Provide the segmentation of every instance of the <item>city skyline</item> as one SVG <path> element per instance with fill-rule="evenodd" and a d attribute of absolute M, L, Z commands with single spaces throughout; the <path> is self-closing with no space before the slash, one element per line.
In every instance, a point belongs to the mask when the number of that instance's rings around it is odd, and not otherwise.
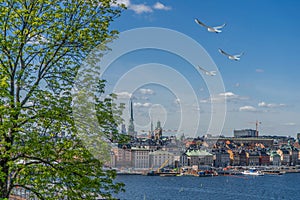
<path fill-rule="evenodd" d="M 122 32 L 136 28 L 151 27 L 160 27 L 176 31 L 183 34 L 199 43 L 209 55 L 217 67 L 218 73 L 223 81 L 225 90 L 217 95 L 227 98 L 226 104 L 227 108 L 225 122 L 221 134 L 228 136 L 232 135 L 234 129 L 255 128 L 256 120 L 260 121 L 259 130 L 262 135 L 278 135 L 295 136 L 300 130 L 300 125 L 298 121 L 300 110 L 298 103 L 300 98 L 297 76 L 300 72 L 297 52 L 300 40 L 297 36 L 299 29 L 296 21 L 300 16 L 298 10 L 300 3 L 292 1 L 288 2 L 257 1 L 205 2 L 141 1 L 121 1 L 129 8 L 112 24 L 112 28 Z M 215 77 L 207 77 L 184 59 L 169 52 L 155 49 L 143 49 L 145 50 L 131 52 L 121 57 L 110 66 L 103 78 L 107 80 L 109 90 L 116 92 L 121 100 L 128 105 L 129 98 L 134 98 L 135 118 L 135 127 L 138 132 L 150 127 L 150 122 L 160 120 L 165 129 L 177 130 L 181 120 L 182 108 L 188 106 L 190 119 L 199 114 L 199 127 L 182 128 L 179 132 L 195 137 L 193 128 L 197 128 L 196 133 L 202 135 L 210 132 L 208 128 L 212 112 L 210 103 L 219 97 L 212 97 L 207 88 L 207 82 L 204 78 L 215 80 Z M 113 90 L 117 82 L 129 72 L 142 65 L 147 65 L 150 70 L 143 72 L 148 76 L 156 77 L 167 82 L 176 82 L 178 79 L 175 74 L 170 74 L 168 67 L 181 74 L 190 84 L 197 97 L 197 102 L 185 102 L 177 96 L 184 93 L 187 99 L 191 99 L 180 84 L 174 92 L 166 85 L 159 84 L 155 82 L 136 87 L 135 91 L 127 91 L 125 86 L 120 90 Z M 194 22 L 195 18 L 211 26 L 226 24 L 221 33 L 211 33 Z M 240 61 L 229 60 L 218 52 L 218 47 L 233 54 L 245 52 Z M 127 83 L 129 88 L 135 82 L 131 79 L 143 79 L 143 76 L 133 77 L 128 76 Z M 129 122 L 129 111 L 127 107 L 124 113 L 125 125 Z M 199 65 L 208 70 L 215 69 L 210 65 L 204 67 L 199 59 Z"/>

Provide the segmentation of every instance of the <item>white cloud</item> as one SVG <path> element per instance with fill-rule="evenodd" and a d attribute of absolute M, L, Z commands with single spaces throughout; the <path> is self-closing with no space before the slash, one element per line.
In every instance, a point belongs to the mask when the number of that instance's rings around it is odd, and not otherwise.
<path fill-rule="evenodd" d="M 151 89 L 143 88 L 138 91 L 142 94 L 146 94 L 150 95 L 154 94 L 154 91 Z"/>
<path fill-rule="evenodd" d="M 171 8 L 170 6 L 166 6 L 163 4 L 159 2 L 155 3 L 152 7 L 146 4 L 135 4 L 133 3 L 129 0 L 117 0 L 116 3 L 112 4 L 113 7 L 115 7 L 122 4 L 126 6 L 128 10 L 131 10 L 135 12 L 136 14 L 149 13 L 153 12 L 153 9 L 158 10 L 163 10 L 168 11 L 166 10 L 171 10 Z"/>
<path fill-rule="evenodd" d="M 26 43 L 30 45 L 37 44 L 45 44 L 50 42 L 48 39 L 41 35 L 37 35 L 32 37 L 30 36 L 28 37 L 31 37 L 29 41 Z"/>
<path fill-rule="evenodd" d="M 226 92 L 224 93 L 220 93 L 219 96 L 225 96 L 227 99 L 229 97 L 230 98 L 239 96 L 234 94 L 235 93 L 230 92 Z"/>
<path fill-rule="evenodd" d="M 117 0 L 115 5 L 114 3 L 112 6 L 115 6 L 123 4 L 127 7 L 130 5 L 130 0 Z"/>
<path fill-rule="evenodd" d="M 138 99 L 144 100 L 148 100 L 151 99 L 147 96 L 142 96 L 137 98 Z"/>
<path fill-rule="evenodd" d="M 263 73 L 265 71 L 262 69 L 256 69 L 256 72 L 259 73 Z"/>
<path fill-rule="evenodd" d="M 132 4 L 128 6 L 129 9 L 134 11 L 136 14 L 149 13 L 153 11 L 151 7 L 144 4 Z"/>
<path fill-rule="evenodd" d="M 225 93 L 221 93 L 214 96 L 212 95 L 209 99 L 205 100 L 201 100 L 202 103 L 209 102 L 224 102 L 225 100 L 230 101 L 236 101 L 249 99 L 246 97 L 240 96 L 236 94 L 235 94 L 232 92 L 223 92 Z"/>
<path fill-rule="evenodd" d="M 171 7 L 170 6 L 166 6 L 163 4 L 159 2 L 156 2 L 153 7 L 154 9 L 161 10 L 165 10 L 168 11 L 166 10 L 171 10 Z"/>
<path fill-rule="evenodd" d="M 117 98 L 122 99 L 127 99 L 131 98 L 132 94 L 128 92 L 124 91 L 123 92 L 119 92 L 115 93 L 117 96 Z"/>
<path fill-rule="evenodd" d="M 147 103 L 134 102 L 136 103 L 132 104 L 136 107 L 149 107 L 153 104 L 147 102 Z"/>
<path fill-rule="evenodd" d="M 209 100 L 207 99 L 202 99 L 198 102 L 203 103 L 209 103 Z"/>
<path fill-rule="evenodd" d="M 272 108 L 285 107 L 286 105 L 281 103 L 281 104 L 270 103 L 262 102 L 264 101 L 258 103 L 258 105 L 259 107 Z"/>
<path fill-rule="evenodd" d="M 117 0 L 116 3 L 112 4 L 113 7 L 115 7 L 119 5 L 124 4 L 127 8 L 128 9 L 133 11 L 137 14 L 147 13 L 148 11 L 148 13 L 153 11 L 151 7 L 145 4 L 132 4 L 130 0 Z"/>
<path fill-rule="evenodd" d="M 251 106 L 243 106 L 239 108 L 239 111 L 250 112 L 256 112 L 257 110 L 255 107 Z"/>
<path fill-rule="evenodd" d="M 288 126 L 295 126 L 297 124 L 293 122 L 286 122 L 288 123 L 284 123 L 283 125 Z"/>

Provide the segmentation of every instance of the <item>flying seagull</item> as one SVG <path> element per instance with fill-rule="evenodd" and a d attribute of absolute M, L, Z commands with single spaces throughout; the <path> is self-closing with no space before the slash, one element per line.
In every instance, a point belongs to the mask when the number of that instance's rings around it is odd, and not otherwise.
<path fill-rule="evenodd" d="M 243 52 L 237 55 L 232 55 L 227 53 L 221 49 L 219 47 L 219 52 L 224 55 L 228 57 L 229 59 L 237 61 L 241 59 L 239 58 L 245 53 Z"/>
<path fill-rule="evenodd" d="M 216 71 L 208 71 L 203 68 L 199 66 L 197 67 L 202 71 L 206 73 L 204 74 L 211 76 L 215 76 L 216 75 Z"/>
<path fill-rule="evenodd" d="M 196 23 L 206 28 L 207 28 L 208 31 L 211 32 L 219 33 L 223 31 L 219 30 L 222 29 L 226 24 L 224 23 L 223 25 L 214 27 L 208 26 L 200 21 L 196 18 L 195 21 Z"/>

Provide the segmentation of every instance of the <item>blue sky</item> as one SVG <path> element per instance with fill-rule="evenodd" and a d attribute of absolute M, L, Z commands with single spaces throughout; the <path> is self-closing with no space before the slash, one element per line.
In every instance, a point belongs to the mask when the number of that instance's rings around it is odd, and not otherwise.
<path fill-rule="evenodd" d="M 172 1 L 168 0 L 154 1 L 122 0 L 129 7 L 114 22 L 111 27 L 121 32 L 137 28 L 150 27 L 158 27 L 165 28 L 179 32 L 194 40 L 201 45 L 212 59 L 224 84 L 224 92 L 219 94 L 227 97 L 225 122 L 221 134 L 231 137 L 234 129 L 255 128 L 255 121 L 258 120 L 262 122 L 259 128 L 260 133 L 264 135 L 286 135 L 295 136 L 300 130 L 300 91 L 299 77 L 300 71 L 300 40 L 299 33 L 300 1 L 273 1 L 269 0 L 261 1 L 250 0 L 206 1 Z M 143 49 L 120 56 L 109 68 L 103 76 L 108 82 L 108 89 L 113 90 L 120 81 L 122 85 L 117 92 L 124 102 L 128 104 L 128 96 L 134 97 L 135 108 L 135 123 L 138 131 L 150 129 L 150 121 L 162 120 L 165 129 L 178 130 L 178 134 L 184 133 L 191 136 L 202 135 L 207 133 L 218 134 L 218 132 L 208 128 L 212 117 L 211 103 L 212 98 L 207 85 L 206 77 L 183 58 L 170 52 L 153 49 Z M 176 89 L 170 89 L 167 83 L 163 85 L 154 81 L 150 84 L 138 85 L 134 91 L 126 91 L 126 85 L 135 84 L 135 79 L 145 79 L 145 77 L 159 77 L 168 81 L 178 83 Z M 187 121 L 192 121 L 196 118 L 200 120 L 196 126 L 192 123 L 185 126 L 178 126 L 182 121 L 183 109 L 188 103 L 194 112 L 189 112 Z M 194 22 L 195 17 L 207 25 L 216 26 L 226 24 L 221 33 L 211 33 Z M 240 61 L 232 61 L 219 53 L 218 48 L 234 54 L 245 52 Z M 197 98 L 197 102 L 189 101 L 191 98 L 179 80 L 181 76 L 188 82 Z M 153 69 L 136 76 L 130 75 L 139 65 L 145 65 L 146 69 Z M 128 123 L 128 110 L 125 110 L 124 117 L 126 124 Z M 170 67 L 180 74 L 180 77 L 170 71 Z M 184 95 L 188 100 L 184 102 L 178 97 Z M 208 65 L 202 67 L 211 70 L 216 68 Z M 151 63 L 161 64 L 163 66 L 151 65 Z M 147 36 L 143 36 L 146 41 Z"/>

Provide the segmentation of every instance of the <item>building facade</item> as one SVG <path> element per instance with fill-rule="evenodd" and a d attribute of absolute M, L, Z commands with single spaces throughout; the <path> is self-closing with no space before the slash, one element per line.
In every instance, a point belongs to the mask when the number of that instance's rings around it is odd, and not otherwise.
<path fill-rule="evenodd" d="M 171 153 L 166 151 L 156 150 L 158 151 L 150 152 L 149 155 L 149 164 L 150 168 L 156 169 L 161 168 L 165 163 L 165 166 L 174 166 L 174 154 Z"/>
<path fill-rule="evenodd" d="M 234 137 L 240 138 L 247 137 L 257 137 L 257 135 L 256 130 L 248 129 L 243 129 L 241 130 L 234 130 Z"/>
<path fill-rule="evenodd" d="M 274 151 L 275 152 L 271 152 L 270 157 L 270 163 L 275 166 L 280 166 L 281 164 L 281 156 Z"/>
<path fill-rule="evenodd" d="M 114 148 L 112 150 L 114 154 L 115 158 L 115 167 L 120 168 L 131 168 L 132 166 L 132 154 L 131 147 L 128 145 L 125 145 Z"/>
<path fill-rule="evenodd" d="M 281 165 L 290 165 L 291 163 L 291 159 L 290 152 L 288 150 L 284 149 L 278 149 L 277 152 L 280 156 L 281 160 Z"/>
<path fill-rule="evenodd" d="M 226 167 L 230 165 L 230 154 L 226 152 L 216 152 L 215 155 L 215 159 L 214 166 L 217 167 Z"/>
<path fill-rule="evenodd" d="M 262 166 L 266 166 L 270 165 L 270 155 L 269 155 L 265 152 L 260 152 L 260 157 L 259 164 Z"/>
<path fill-rule="evenodd" d="M 256 166 L 260 165 L 260 156 L 258 152 L 250 152 L 248 158 L 248 165 L 251 166 Z"/>
<path fill-rule="evenodd" d="M 139 148 L 133 147 L 131 148 L 132 156 L 132 167 L 136 169 L 148 169 L 150 168 L 149 161 L 149 156 L 150 150 L 145 148 Z"/>
<path fill-rule="evenodd" d="M 202 166 L 212 166 L 213 164 L 213 154 L 210 153 L 206 151 L 200 150 L 188 150 L 183 156 L 186 158 L 183 158 L 185 166 L 194 166 L 194 165 L 199 167 Z"/>

